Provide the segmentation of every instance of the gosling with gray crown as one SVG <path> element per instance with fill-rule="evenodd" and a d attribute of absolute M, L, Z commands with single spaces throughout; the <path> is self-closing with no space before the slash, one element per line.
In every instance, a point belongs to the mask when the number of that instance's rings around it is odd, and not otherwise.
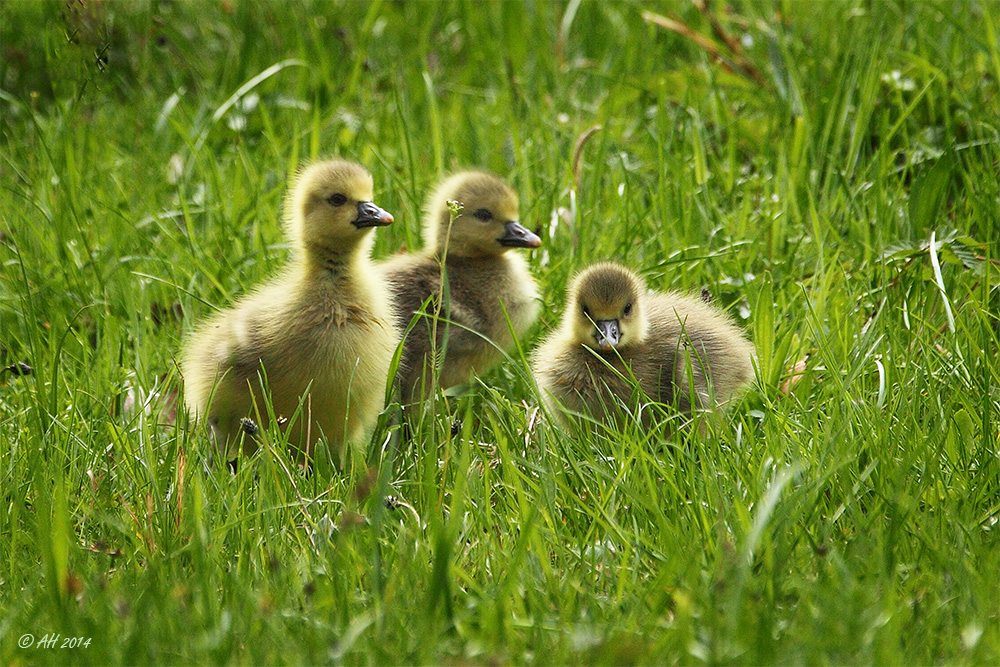
<path fill-rule="evenodd" d="M 682 412 L 715 407 L 732 399 L 753 380 L 754 347 L 724 312 L 698 298 L 673 292 L 649 292 L 640 276 L 616 263 L 601 263 L 585 269 L 572 281 L 560 327 L 537 348 L 533 360 L 534 374 L 543 398 L 551 410 L 559 404 L 572 411 L 600 417 L 617 415 L 619 404 L 635 409 L 635 383 L 649 399 L 662 403 L 675 403 Z"/>

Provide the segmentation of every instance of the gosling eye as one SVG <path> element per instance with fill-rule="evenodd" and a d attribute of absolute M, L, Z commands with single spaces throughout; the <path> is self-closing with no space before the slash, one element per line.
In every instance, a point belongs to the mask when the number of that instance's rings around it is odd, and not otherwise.
<path fill-rule="evenodd" d="M 632 311 L 632 304 L 631 302 L 625 305 L 623 312 L 627 317 Z"/>
<path fill-rule="evenodd" d="M 484 208 L 480 208 L 473 213 L 474 217 L 475 217 L 481 221 L 485 222 L 489 221 L 493 219 L 493 214 L 488 210 Z"/>
<path fill-rule="evenodd" d="M 344 205 L 347 201 L 347 197 L 343 194 L 337 193 L 330 196 L 326 201 L 333 206 L 338 207 Z"/>

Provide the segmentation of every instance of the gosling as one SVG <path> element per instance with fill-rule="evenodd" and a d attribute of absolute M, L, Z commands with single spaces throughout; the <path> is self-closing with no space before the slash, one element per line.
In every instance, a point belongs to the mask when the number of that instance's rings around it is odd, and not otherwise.
<path fill-rule="evenodd" d="M 404 402 L 426 398 L 432 392 L 436 358 L 441 360 L 437 386 L 445 388 L 468 381 L 472 375 L 485 373 L 500 361 L 503 352 L 512 350 L 516 335 L 519 339 L 537 319 L 539 307 L 538 287 L 522 255 L 507 252 L 512 248 L 537 248 L 542 240 L 518 222 L 518 195 L 501 179 L 483 171 L 460 172 L 442 181 L 431 197 L 423 225 L 424 252 L 393 257 L 378 266 L 393 295 L 395 328 L 403 334 L 415 316 L 421 316 L 405 339 L 397 378 Z M 448 202 L 457 202 L 460 208 L 456 215 Z"/>
<path fill-rule="evenodd" d="M 341 160 L 318 161 L 301 172 L 286 198 L 286 231 L 293 248 L 293 258 L 283 273 L 231 307 L 210 318 L 190 337 L 182 356 L 186 406 L 195 419 L 206 423 L 221 454 L 234 459 L 246 420 L 268 419 L 264 397 L 268 391 L 273 412 L 285 429 L 301 404 L 302 411 L 289 432 L 289 443 L 308 460 L 319 437 L 326 436 L 332 457 L 342 462 L 343 446 L 360 443 L 382 409 L 389 366 L 399 339 L 393 327 L 387 291 L 376 276 L 370 261 L 373 227 L 391 224 L 393 216 L 372 202 L 373 180 L 361 165 Z M 254 438 L 244 437 L 243 453 L 256 451 Z"/>
<path fill-rule="evenodd" d="M 636 409 L 638 396 L 634 389 L 636 384 L 648 398 L 661 403 L 675 404 L 682 413 L 716 407 L 732 399 L 752 381 L 754 348 L 724 313 L 699 298 L 672 293 L 648 292 L 641 277 L 614 262 L 591 266 L 576 277 L 568 291 L 568 299 L 560 327 L 536 350 L 532 368 L 542 396 L 551 411 L 558 403 L 574 412 L 609 418 L 613 423 L 621 415 L 620 406 Z"/>

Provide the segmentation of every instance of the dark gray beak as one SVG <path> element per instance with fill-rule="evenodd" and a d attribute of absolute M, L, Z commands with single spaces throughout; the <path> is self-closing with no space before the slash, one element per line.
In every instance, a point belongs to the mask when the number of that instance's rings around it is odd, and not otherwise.
<path fill-rule="evenodd" d="M 598 330 L 595 336 L 599 348 L 606 351 L 615 347 L 619 343 L 621 336 L 619 322 L 616 318 L 611 320 L 596 320 L 595 324 Z"/>
<path fill-rule="evenodd" d="M 535 248 L 540 247 L 542 243 L 539 237 L 515 221 L 507 221 L 504 226 L 504 234 L 497 240 L 500 245 L 507 247 L 522 247 Z"/>
<path fill-rule="evenodd" d="M 358 202 L 358 217 L 352 222 L 357 229 L 378 226 L 384 226 L 392 223 L 394 219 L 392 215 L 383 209 L 371 202 Z"/>

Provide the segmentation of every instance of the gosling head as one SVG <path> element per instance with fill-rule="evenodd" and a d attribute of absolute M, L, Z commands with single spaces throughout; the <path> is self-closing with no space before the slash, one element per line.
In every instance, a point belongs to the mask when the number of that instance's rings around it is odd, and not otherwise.
<path fill-rule="evenodd" d="M 541 246 L 541 239 L 518 222 L 518 198 L 513 189 L 497 176 L 483 172 L 462 172 L 452 176 L 440 184 L 431 200 L 424 226 L 425 247 L 440 254 L 446 250 L 450 257 L 479 257 L 500 255 L 509 249 L 520 247 L 533 248 Z M 449 202 L 457 202 L 462 208 L 453 220 Z"/>
<path fill-rule="evenodd" d="M 286 206 L 288 232 L 295 244 L 307 250 L 319 251 L 328 255 L 346 251 L 354 247 L 370 234 L 371 228 L 393 223 L 393 216 L 373 203 L 373 181 L 368 171 L 358 164 L 341 160 L 329 160 L 312 164 L 301 172 L 289 193 Z"/>
<path fill-rule="evenodd" d="M 638 275 L 619 265 L 610 262 L 592 266 L 580 273 L 571 284 L 564 322 L 573 341 L 601 351 L 608 351 L 640 343 L 645 339 L 647 331 L 647 319 L 643 309 L 645 284 Z"/>

